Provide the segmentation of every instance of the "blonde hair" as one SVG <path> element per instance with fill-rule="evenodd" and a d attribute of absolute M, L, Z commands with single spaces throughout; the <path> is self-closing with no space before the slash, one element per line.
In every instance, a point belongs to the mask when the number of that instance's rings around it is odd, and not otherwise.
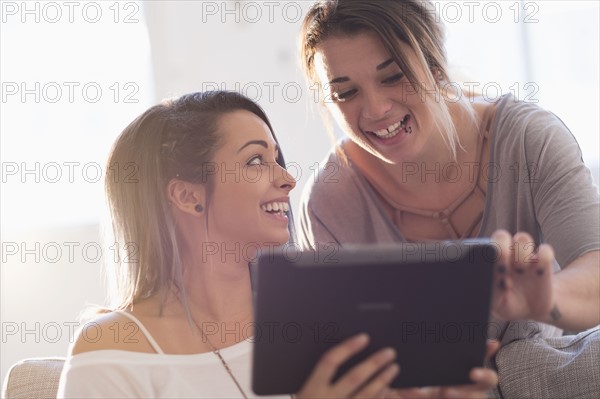
<path fill-rule="evenodd" d="M 318 83 L 314 62 L 319 45 L 329 37 L 340 36 L 351 36 L 367 31 L 375 33 L 403 72 L 415 90 L 425 98 L 435 97 L 437 101 L 426 101 L 426 105 L 435 117 L 435 126 L 442 132 L 442 136 L 454 158 L 459 145 L 458 135 L 447 104 L 450 100 L 448 93 L 458 96 L 457 103 L 464 109 L 471 120 L 476 123 L 475 113 L 470 103 L 456 86 L 448 84 L 442 89 L 441 82 L 450 82 L 444 45 L 444 29 L 430 1 L 424 0 L 320 0 L 313 5 L 304 18 L 300 36 L 300 50 L 301 62 L 306 76 L 311 83 Z M 400 41 L 409 46 L 417 56 L 418 68 L 425 72 L 426 82 L 419 82 L 414 66 L 407 62 L 408 58 L 399 45 Z M 426 89 L 426 84 L 434 87 L 435 93 Z"/>
<path fill-rule="evenodd" d="M 180 250 L 182 243 L 177 231 L 167 198 L 166 186 L 173 177 L 189 182 L 206 184 L 208 194 L 205 209 L 209 207 L 210 195 L 216 179 L 210 177 L 212 169 L 207 167 L 222 142 L 222 137 L 217 128 L 221 117 L 227 113 L 239 110 L 246 110 L 260 117 L 273 133 L 270 122 L 262 109 L 249 99 L 238 93 L 218 91 L 190 94 L 153 106 L 127 126 L 115 142 L 108 160 L 106 170 L 105 189 L 112 221 L 112 229 L 119 251 L 119 256 L 113 267 L 115 290 L 112 294 L 112 309 L 125 309 L 143 299 L 160 293 L 163 306 L 166 295 L 165 289 L 174 285 L 185 303 L 185 288 L 183 282 L 183 268 Z M 285 168 L 282 152 L 276 162 Z M 290 232 L 293 237 L 293 221 L 290 219 Z"/>

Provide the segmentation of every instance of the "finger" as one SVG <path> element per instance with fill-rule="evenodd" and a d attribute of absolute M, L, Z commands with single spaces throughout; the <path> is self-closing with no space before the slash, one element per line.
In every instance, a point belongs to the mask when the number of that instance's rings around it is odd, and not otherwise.
<path fill-rule="evenodd" d="M 384 393 L 384 398 L 387 399 L 408 399 L 409 397 L 403 394 L 405 390 L 403 389 L 395 389 L 387 388 Z"/>
<path fill-rule="evenodd" d="M 543 277 L 544 275 L 548 278 L 552 271 L 554 263 L 555 255 L 553 248 L 547 244 L 541 244 L 538 249 L 536 257 L 538 261 L 535 268 L 535 272 L 538 276 Z"/>
<path fill-rule="evenodd" d="M 470 378 L 475 384 L 444 387 L 439 397 L 446 398 L 487 398 L 487 393 L 497 385 L 497 374 L 492 370 L 484 368 L 473 368 L 470 373 Z"/>
<path fill-rule="evenodd" d="M 482 368 L 475 368 L 471 370 L 470 375 L 469 375 L 474 384 L 443 387 L 439 396 L 445 398 L 487 398 L 487 392 L 492 389 L 497 385 L 498 381 L 496 372 L 490 369 Z"/>
<path fill-rule="evenodd" d="M 535 251 L 535 243 L 532 237 L 528 233 L 520 232 L 514 235 L 513 241 L 514 249 L 513 254 L 514 256 L 511 269 L 517 276 L 525 274 L 531 267 L 535 263 L 537 263 L 537 257 L 534 257 Z"/>
<path fill-rule="evenodd" d="M 532 318 L 537 318 L 546 316 L 551 313 L 552 299 L 552 284 L 554 261 L 555 259 L 553 250 L 551 246 L 546 244 L 541 244 L 535 257 L 539 260 L 530 270 L 531 282 L 538 290 L 538 294 L 536 300 L 531 305 L 530 309 Z"/>
<path fill-rule="evenodd" d="M 369 337 L 365 334 L 359 334 L 344 341 L 326 352 L 318 362 L 306 383 L 306 387 L 319 387 L 329 385 L 340 365 L 357 353 L 364 349 L 369 344 Z"/>
<path fill-rule="evenodd" d="M 503 275 L 506 271 L 512 257 L 512 237 L 507 231 L 503 230 L 497 230 L 492 234 L 491 239 L 492 242 L 495 246 L 497 251 L 496 270 L 498 275 Z"/>
<path fill-rule="evenodd" d="M 485 368 L 475 368 L 470 371 L 469 378 L 473 381 L 475 385 L 471 387 L 477 390 L 489 390 L 494 388 L 498 383 L 498 377 L 497 373 L 493 370 Z"/>
<path fill-rule="evenodd" d="M 377 373 L 396 358 L 396 351 L 392 348 L 384 348 L 354 367 L 340 378 L 336 383 L 334 387 L 335 391 L 342 396 L 355 392 L 358 390 Z"/>
<path fill-rule="evenodd" d="M 493 304 L 492 309 L 496 309 L 498 301 L 500 301 L 502 293 L 506 291 L 506 283 L 508 275 L 508 267 L 512 256 L 512 237 L 506 230 L 497 230 L 491 235 L 491 240 L 495 247 L 497 252 L 494 277 L 493 290 Z"/>
<path fill-rule="evenodd" d="M 372 398 L 383 397 L 391 383 L 398 374 L 400 370 L 400 368 L 397 363 L 393 363 L 388 366 L 372 380 L 365 386 L 357 392 L 354 396 L 356 398 Z"/>
<path fill-rule="evenodd" d="M 393 391 L 396 396 L 394 397 L 399 397 L 405 399 L 420 399 L 429 397 L 430 396 L 425 394 L 427 393 L 421 388 L 400 388 L 402 389 L 397 389 L 393 390 Z"/>
<path fill-rule="evenodd" d="M 496 354 L 500 348 L 500 342 L 497 340 L 491 340 L 491 339 L 486 342 L 486 349 L 485 358 L 488 359 L 490 358 Z"/>
<path fill-rule="evenodd" d="M 471 386 L 458 386 L 454 387 L 447 387 L 443 389 L 441 395 L 437 398 L 452 399 L 474 399 L 478 398 L 485 399 L 487 395 L 485 390 L 479 390 L 475 389 Z"/>

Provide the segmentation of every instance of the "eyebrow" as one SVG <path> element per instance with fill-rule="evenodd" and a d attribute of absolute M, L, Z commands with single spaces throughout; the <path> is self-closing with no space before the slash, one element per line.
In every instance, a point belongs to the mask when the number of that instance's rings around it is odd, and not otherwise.
<path fill-rule="evenodd" d="M 245 147 L 252 145 L 259 145 L 267 149 L 269 148 L 269 146 L 266 141 L 262 140 L 251 140 L 244 144 L 238 151 L 239 154 Z M 278 155 L 279 152 L 279 150 L 278 146 L 275 146 L 275 151 Z"/>
<path fill-rule="evenodd" d="M 393 63 L 394 61 L 393 59 L 389 59 L 376 66 L 376 70 L 378 71 L 384 69 Z M 329 84 L 333 84 L 346 82 L 350 80 L 347 76 L 343 76 L 334 79 L 329 82 Z"/>
<path fill-rule="evenodd" d="M 380 64 L 376 67 L 376 70 L 381 70 L 387 67 L 395 61 L 393 59 L 389 59 Z"/>

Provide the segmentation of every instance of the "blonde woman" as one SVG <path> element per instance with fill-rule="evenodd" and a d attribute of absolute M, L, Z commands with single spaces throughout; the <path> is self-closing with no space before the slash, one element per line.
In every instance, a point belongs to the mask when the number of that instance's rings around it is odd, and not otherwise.
<path fill-rule="evenodd" d="M 115 264 L 114 283 L 118 291 L 114 307 L 85 325 L 72 347 L 60 381 L 59 397 L 145 397 L 244 398 L 254 396 L 250 386 L 253 316 L 249 262 L 260 248 L 272 250 L 274 244 L 284 244 L 293 238 L 292 214 L 289 210 L 289 194 L 296 182 L 286 171 L 284 159 L 268 119 L 260 107 L 244 96 L 229 91 L 190 94 L 152 107 L 129 125 L 114 144 L 107 166 L 106 191 L 112 215 L 114 233 L 123 252 L 120 263 Z M 309 398 L 382 397 L 399 370 L 392 348 L 383 348 L 333 382 L 338 367 L 368 345 L 369 338 L 363 334 L 348 339 L 326 353 L 296 397 Z M 473 386 L 452 388 L 459 396 L 480 395 L 496 383 L 496 374 L 490 370 L 473 369 Z"/>
<path fill-rule="evenodd" d="M 321 86 L 323 103 L 347 137 L 336 145 L 322 166 L 322 174 L 304 190 L 302 206 L 300 239 L 306 247 L 335 244 L 441 240 L 493 236 L 502 253 L 497 266 L 493 312 L 497 318 L 490 324 L 490 335 L 506 344 L 521 338 L 559 336 L 562 330 L 579 331 L 600 324 L 600 253 L 599 198 L 589 170 L 583 164 L 579 147 L 568 129 L 555 115 L 532 104 L 522 103 L 507 95 L 493 103 L 461 91 L 449 75 L 445 54 L 443 29 L 430 2 L 421 0 L 325 0 L 316 2 L 305 17 L 301 35 L 301 56 L 308 80 Z M 595 367 L 581 357 L 566 365 L 571 373 L 584 372 Z M 557 380 L 561 370 L 556 366 L 552 369 L 548 378 L 548 387 Z M 582 374 L 572 374 L 572 380 L 595 381 Z M 539 396 L 556 396 L 558 391 L 538 391 Z M 516 371 L 521 363 L 515 359 L 511 364 Z M 501 320 L 523 320 L 508 324 Z M 527 396 L 517 390 L 513 394 Z"/>

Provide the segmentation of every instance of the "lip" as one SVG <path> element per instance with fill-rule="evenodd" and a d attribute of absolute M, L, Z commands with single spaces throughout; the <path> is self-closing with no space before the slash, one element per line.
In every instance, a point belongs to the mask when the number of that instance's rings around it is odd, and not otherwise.
<path fill-rule="evenodd" d="M 283 226 L 287 226 L 289 222 L 289 218 L 288 217 L 287 212 L 268 213 L 261 210 L 262 213 L 268 218 L 276 222 L 281 224 Z M 287 203 L 289 208 L 289 197 L 284 196 L 282 197 L 274 198 L 264 202 L 259 205 L 259 208 L 266 204 L 274 202 L 278 202 Z"/>
<path fill-rule="evenodd" d="M 276 202 L 284 202 L 289 204 L 289 197 L 285 196 L 281 197 L 280 197 L 268 200 L 260 204 L 259 207 L 265 205 L 269 203 Z"/>
<path fill-rule="evenodd" d="M 392 118 L 390 122 L 380 123 L 373 126 L 373 128 L 369 129 L 363 129 L 364 131 L 368 133 L 372 133 L 379 130 L 386 129 L 390 126 L 395 125 L 393 124 L 399 123 L 405 118 L 403 117 L 399 118 L 393 119 Z"/>
<path fill-rule="evenodd" d="M 266 215 L 265 216 L 283 225 L 287 226 L 289 221 L 289 219 L 286 213 L 284 212 L 272 213 L 262 212 Z"/>
<path fill-rule="evenodd" d="M 373 130 L 363 130 L 363 133 L 371 143 L 378 147 L 385 147 L 394 146 L 408 139 L 411 134 L 406 132 L 403 127 L 399 127 L 399 132 L 394 136 L 390 138 L 382 138 L 376 135 L 373 131 L 384 129 L 405 119 L 408 114 L 409 117 L 407 125 L 412 129 L 413 125 L 413 119 L 411 115 L 407 113 L 404 117 L 398 119 L 394 122 L 388 122 L 379 124 L 374 126 L 376 128 Z"/>

